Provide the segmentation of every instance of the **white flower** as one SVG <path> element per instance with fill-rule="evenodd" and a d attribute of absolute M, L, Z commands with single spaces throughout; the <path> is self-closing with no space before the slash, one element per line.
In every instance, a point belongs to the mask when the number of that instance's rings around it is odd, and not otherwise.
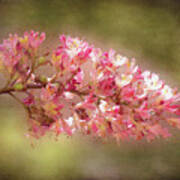
<path fill-rule="evenodd" d="M 151 77 L 146 83 L 147 85 L 150 90 L 157 90 L 161 88 L 162 87 L 162 83 L 159 79 L 158 75 L 154 74 L 153 73 Z"/>
<path fill-rule="evenodd" d="M 69 117 L 69 118 L 65 120 L 69 126 L 72 126 L 74 119 L 73 117 Z"/>
<path fill-rule="evenodd" d="M 64 92 L 64 95 L 66 99 L 73 99 L 74 95 L 73 93 L 69 92 Z"/>
<path fill-rule="evenodd" d="M 100 72 L 97 77 L 97 79 L 101 79 L 104 75 L 104 73 L 102 72 Z"/>
<path fill-rule="evenodd" d="M 145 83 L 145 89 L 148 90 L 157 90 L 161 88 L 163 84 L 161 80 L 160 82 L 158 75 L 154 73 L 152 75 L 149 71 L 145 71 L 142 75 L 143 75 Z"/>
<path fill-rule="evenodd" d="M 173 97 L 174 94 L 173 93 L 172 89 L 167 85 L 165 85 L 161 91 L 161 97 L 165 100 L 167 100 Z"/>
<path fill-rule="evenodd" d="M 93 52 L 91 52 L 90 56 L 92 61 L 95 62 L 96 62 L 98 58 L 97 58 Z"/>
<path fill-rule="evenodd" d="M 117 76 L 115 80 L 118 87 L 122 87 L 127 85 L 132 81 L 133 77 L 133 75 L 129 74 L 131 75 L 128 75 L 122 74 L 120 78 L 118 77 Z"/>
<path fill-rule="evenodd" d="M 145 81 L 147 81 L 149 78 L 151 73 L 149 72 L 151 71 L 145 71 L 142 73 L 142 77 L 143 76 Z"/>
<path fill-rule="evenodd" d="M 129 128 L 133 127 L 133 124 L 129 124 L 128 127 Z"/>
<path fill-rule="evenodd" d="M 99 49 L 93 49 L 91 53 L 89 54 L 90 58 L 93 62 L 94 63 L 98 62 L 99 58 L 102 54 L 101 50 Z"/>
<path fill-rule="evenodd" d="M 67 41 L 67 43 L 68 49 L 66 51 L 70 57 L 71 59 L 77 55 L 81 50 L 80 44 L 81 46 L 82 44 L 82 43 L 79 39 L 75 38 L 74 40 L 70 41 L 71 40 Z"/>
<path fill-rule="evenodd" d="M 77 103 L 75 107 L 78 108 L 82 106 L 83 104 L 84 103 L 80 102 L 78 103 Z"/>
<path fill-rule="evenodd" d="M 74 128 L 73 126 L 74 118 L 72 117 L 67 118 L 69 119 L 65 119 L 66 123 L 71 127 L 71 131 L 73 134 L 76 130 L 75 126 Z"/>
<path fill-rule="evenodd" d="M 107 104 L 108 105 L 106 101 L 102 100 L 101 99 L 99 107 L 100 109 L 103 113 L 106 112 L 107 108 Z"/>
<path fill-rule="evenodd" d="M 132 73 L 136 73 L 139 67 L 137 65 L 132 69 Z"/>
<path fill-rule="evenodd" d="M 113 62 L 114 66 L 118 67 L 121 66 L 122 66 L 128 62 L 128 58 L 118 55 L 117 55 Z"/>

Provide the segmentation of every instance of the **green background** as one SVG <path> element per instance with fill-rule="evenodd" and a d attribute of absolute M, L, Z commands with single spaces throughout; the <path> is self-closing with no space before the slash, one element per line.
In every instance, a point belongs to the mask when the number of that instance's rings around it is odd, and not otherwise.
<path fill-rule="evenodd" d="M 161 79 L 165 79 L 168 83 L 179 88 L 180 82 L 180 2 L 177 0 L 143 0 L 78 0 L 0 0 L 0 38 L 1 42 L 10 33 L 15 33 L 22 34 L 24 31 L 32 29 L 46 32 L 47 38 L 44 48 L 50 48 L 55 47 L 58 43 L 58 36 L 62 33 L 80 37 L 105 50 L 113 47 L 117 52 L 129 57 L 135 57 L 143 69 L 148 69 L 159 74 Z M 57 179 L 64 180 L 68 179 L 79 180 L 116 180 L 151 179 L 176 180 L 180 179 L 180 153 L 179 132 L 174 131 L 174 137 L 168 140 L 158 140 L 152 143 L 141 142 L 122 142 L 119 146 L 112 142 L 103 143 L 90 137 L 84 137 L 77 135 L 71 138 L 60 136 L 57 141 L 55 138 L 49 135 L 39 140 L 30 140 L 25 137 L 26 130 L 25 113 L 21 107 L 9 97 L 4 96 L 0 98 L 0 117 L 1 121 L 0 132 L 0 179 L 22 179 L 53 180 Z M 32 148 L 31 141 L 34 143 Z"/>

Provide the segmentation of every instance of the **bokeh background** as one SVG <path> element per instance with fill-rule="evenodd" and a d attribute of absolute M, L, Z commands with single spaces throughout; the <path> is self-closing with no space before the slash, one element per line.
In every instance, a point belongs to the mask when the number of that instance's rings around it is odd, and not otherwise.
<path fill-rule="evenodd" d="M 149 69 L 159 74 L 159 76 L 172 86 L 180 87 L 180 0 L 0 0 L 0 41 L 7 37 L 9 33 L 15 33 L 22 34 L 24 31 L 33 29 L 37 31 L 44 31 L 47 35 L 47 39 L 44 48 L 51 48 L 56 47 L 58 40 L 58 35 L 62 33 L 80 37 L 101 48 L 106 49 L 113 48 L 118 52 L 129 57 L 135 57 L 144 70 Z M 165 180 L 180 180 L 180 133 L 173 130 L 174 132 L 174 137 L 168 140 L 157 140 L 153 143 L 139 142 L 123 142 L 118 145 L 114 142 L 109 142 L 103 143 L 90 137 L 84 137 L 77 135 L 71 138 L 60 136 L 57 141 L 54 137 L 49 135 L 39 140 L 30 140 L 25 137 L 26 131 L 25 113 L 21 107 L 11 98 L 3 95 L 0 100 L 0 179 L 7 180 L 97 180 L 156 180 L 160 179 Z"/>

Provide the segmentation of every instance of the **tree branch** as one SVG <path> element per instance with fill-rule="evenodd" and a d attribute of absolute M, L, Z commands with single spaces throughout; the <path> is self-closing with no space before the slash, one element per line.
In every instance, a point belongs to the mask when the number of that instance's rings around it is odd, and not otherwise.
<path fill-rule="evenodd" d="M 11 92 L 23 92 L 29 89 L 39 89 L 46 86 L 46 84 L 27 84 L 26 87 L 25 87 L 21 90 L 17 90 L 14 88 L 7 88 L 0 90 L 0 95 L 3 94 L 9 94 Z"/>

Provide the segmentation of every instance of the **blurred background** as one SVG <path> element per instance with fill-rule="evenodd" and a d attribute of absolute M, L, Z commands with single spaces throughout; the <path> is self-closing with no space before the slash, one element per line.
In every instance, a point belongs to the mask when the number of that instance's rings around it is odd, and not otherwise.
<path fill-rule="evenodd" d="M 159 74 L 159 76 L 172 86 L 180 87 L 180 0 L 64 0 L 0 0 L 0 41 L 7 37 L 9 33 L 15 33 L 22 34 L 24 31 L 33 29 L 37 31 L 44 31 L 47 35 L 47 39 L 43 48 L 56 47 L 59 34 L 69 34 L 72 36 L 78 36 L 105 50 L 111 48 L 115 49 L 117 52 L 129 57 L 135 57 L 144 70 L 149 69 Z M 0 117 L 1 121 L 0 132 L 0 179 L 7 180 L 35 180 L 123 180 L 156 180 L 160 179 L 165 180 L 180 180 L 180 137 L 179 132 L 174 132 L 174 137 L 168 140 L 157 140 L 153 143 L 139 142 L 123 142 L 118 145 L 113 142 L 109 142 L 103 143 L 90 137 L 83 137 L 79 135 L 71 138 L 60 136 L 57 140 L 49 135 L 39 140 L 30 140 L 25 137 L 27 130 L 25 119 L 26 115 L 22 108 L 12 98 L 3 95 L 0 99 Z"/>

